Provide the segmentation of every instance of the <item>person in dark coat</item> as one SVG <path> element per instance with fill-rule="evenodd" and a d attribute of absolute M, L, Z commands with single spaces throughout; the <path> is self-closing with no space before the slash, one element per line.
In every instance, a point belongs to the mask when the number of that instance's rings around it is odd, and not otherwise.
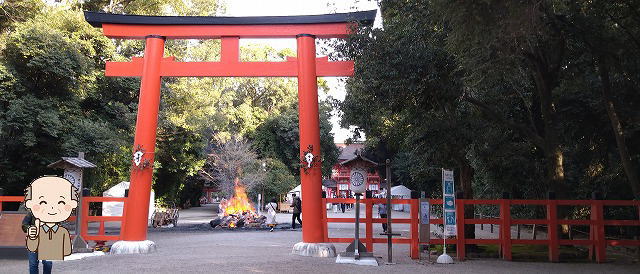
<path fill-rule="evenodd" d="M 382 203 L 378 205 L 378 211 L 380 218 L 387 218 L 387 208 L 386 210 L 387 205 L 383 203 Z M 382 227 L 385 233 L 387 232 L 387 225 L 386 221 L 382 223 Z"/>
<path fill-rule="evenodd" d="M 42 262 L 43 268 L 43 274 L 50 274 L 52 269 L 52 262 L 47 260 L 38 260 L 38 253 L 29 251 L 28 255 L 29 261 L 29 274 L 39 274 L 39 263 Z M 22 229 L 26 234 L 30 226 L 35 226 L 35 219 L 32 213 L 29 210 L 27 214 L 22 221 Z"/>
<path fill-rule="evenodd" d="M 298 220 L 298 221 L 302 227 L 302 221 L 300 217 L 301 213 L 301 199 L 296 196 L 296 194 L 292 194 L 293 201 L 291 205 L 293 209 L 292 222 L 292 229 L 296 229 L 296 225 L 295 221 Z"/>

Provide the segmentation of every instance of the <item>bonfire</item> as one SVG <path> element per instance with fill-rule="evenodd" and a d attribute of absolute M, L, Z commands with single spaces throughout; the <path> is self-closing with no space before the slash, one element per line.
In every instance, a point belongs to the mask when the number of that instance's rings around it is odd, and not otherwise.
<path fill-rule="evenodd" d="M 220 227 L 233 228 L 246 226 L 249 227 L 259 227 L 264 224 L 266 217 L 258 215 L 254 207 L 248 198 L 246 192 L 245 187 L 236 178 L 234 190 L 234 196 L 227 200 L 220 203 L 220 207 L 222 214 L 217 218 L 211 221 L 210 224 L 213 227 Z"/>

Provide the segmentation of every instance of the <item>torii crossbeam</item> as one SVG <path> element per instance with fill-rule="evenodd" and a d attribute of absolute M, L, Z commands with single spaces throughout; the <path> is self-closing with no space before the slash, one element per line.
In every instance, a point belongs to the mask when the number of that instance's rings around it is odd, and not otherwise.
<path fill-rule="evenodd" d="M 248 17 L 153 16 L 125 15 L 85 12 L 85 20 L 95 27 L 101 27 L 106 37 L 124 39 L 144 39 L 146 43 L 143 58 L 133 58 L 131 62 L 106 62 L 106 76 L 141 77 L 141 84 L 134 143 L 130 189 L 124 212 L 125 219 L 122 230 L 122 240 L 111 246 L 114 253 L 134 253 L 147 252 L 155 246 L 147 238 L 147 224 L 159 108 L 161 77 L 298 77 L 298 85 L 300 145 L 300 160 L 312 160 L 302 165 L 300 174 L 302 189 L 302 213 L 305 219 L 302 234 L 302 246 L 308 247 L 300 254 L 311 255 L 333 255 L 319 245 L 327 238 L 322 227 L 322 186 L 317 81 L 317 76 L 353 76 L 354 61 L 329 61 L 327 57 L 316 58 L 315 38 L 345 38 L 350 32 L 354 23 L 372 24 L 377 11 L 369 11 L 323 15 Z M 297 42 L 297 57 L 289 57 L 285 62 L 240 62 L 239 57 L 239 41 L 243 38 L 295 38 Z M 219 62 L 178 62 L 172 57 L 163 57 L 165 39 L 221 39 L 221 56 Z"/>

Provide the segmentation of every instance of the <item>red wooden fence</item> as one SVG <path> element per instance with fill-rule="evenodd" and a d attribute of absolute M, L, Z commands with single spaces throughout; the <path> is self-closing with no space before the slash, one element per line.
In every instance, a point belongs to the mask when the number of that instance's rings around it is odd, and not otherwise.
<path fill-rule="evenodd" d="M 111 197 L 83 197 L 82 200 L 83 204 L 82 209 L 82 219 L 83 221 L 81 225 L 82 237 L 87 241 L 115 241 L 120 240 L 120 235 L 111 234 L 107 235 L 105 232 L 105 222 L 121 222 L 121 232 L 124 218 L 123 216 L 89 216 L 89 204 L 96 202 L 126 202 L 127 198 Z M 0 196 L 0 211 L 2 211 L 2 202 L 23 202 L 25 196 Z M 99 223 L 98 232 L 97 234 L 88 234 L 88 224 L 91 222 L 95 222 Z M 75 216 L 71 216 L 67 221 L 75 221 Z"/>
<path fill-rule="evenodd" d="M 640 246 L 640 240 L 608 240 L 605 236 L 605 226 L 640 226 L 640 201 L 604 200 L 511 200 L 507 199 L 489 200 L 478 200 L 456 199 L 457 237 L 447 239 L 447 244 L 456 244 L 458 260 L 464 260 L 466 255 L 465 244 L 491 244 L 499 246 L 502 258 L 506 260 L 512 260 L 511 246 L 515 244 L 532 245 L 548 245 L 549 262 L 557 262 L 559 258 L 559 245 L 579 245 L 588 246 L 590 250 L 589 259 L 595 254 L 595 261 L 599 263 L 606 262 L 606 246 Z M 443 244 L 443 239 L 431 239 L 427 242 L 418 242 L 418 199 L 393 199 L 391 204 L 411 204 L 411 219 L 393 219 L 391 223 L 410 223 L 410 238 L 394 238 L 393 243 L 410 244 L 410 256 L 415 259 L 419 259 L 419 244 Z M 365 205 L 365 217 L 359 220 L 365 225 L 365 237 L 361 239 L 369 251 L 373 253 L 373 243 L 386 243 L 387 238 L 373 238 L 373 223 L 384 223 L 386 219 L 372 217 L 374 204 L 386 203 L 386 199 L 364 199 L 360 201 Z M 464 224 L 489 224 L 500 225 L 500 231 L 498 239 L 466 239 L 464 235 Z M 511 225 L 528 224 L 547 225 L 547 239 L 511 239 Z M 500 210 L 500 218 L 464 219 L 464 205 L 497 205 Z M 512 205 L 531 205 L 544 206 L 546 210 L 546 219 L 512 219 L 511 214 Z M 605 206 L 625 206 L 638 208 L 638 219 L 632 220 L 609 220 L 604 218 L 604 210 Z M 560 239 L 557 231 L 558 225 L 589 225 L 589 239 Z M 590 206 L 590 219 L 558 219 L 558 206 L 577 206 Z M 323 225 L 327 236 L 329 222 L 348 223 L 356 222 L 354 218 L 328 218 L 325 211 Z M 324 199 L 324 203 L 355 203 L 355 199 L 332 198 Z M 332 238 L 326 237 L 325 242 L 346 243 L 352 242 L 354 238 Z M 430 205 L 442 205 L 442 199 L 429 199 Z M 442 224 L 442 218 L 430 219 L 430 224 Z"/>
<path fill-rule="evenodd" d="M 457 221 L 457 237 L 447 239 L 447 243 L 456 245 L 458 260 L 465 260 L 465 244 L 493 244 L 499 246 L 502 258 L 506 260 L 512 260 L 511 246 L 515 244 L 534 245 L 548 245 L 549 261 L 555 262 L 559 261 L 559 245 L 579 245 L 588 246 L 590 250 L 590 260 L 594 254 L 596 262 L 606 262 L 606 246 L 640 246 L 640 240 L 619 240 L 607 239 L 605 233 L 605 226 L 640 226 L 640 201 L 602 200 L 510 200 L 506 199 L 490 200 L 476 200 L 456 199 Z M 95 202 L 126 202 L 127 198 L 105 197 L 83 197 L 83 220 L 82 228 L 84 240 L 103 241 L 115 241 L 120 239 L 120 235 L 106 235 L 105 230 L 105 222 L 119 222 L 123 225 L 124 216 L 89 216 L 89 204 Z M 443 244 L 443 239 L 431 239 L 427 242 L 418 242 L 418 199 L 393 199 L 391 204 L 409 204 L 411 208 L 410 218 L 396 218 L 391 221 L 396 224 L 402 223 L 411 225 L 409 237 L 400 237 L 392 239 L 394 244 L 409 244 L 411 258 L 419 259 L 419 244 Z M 386 199 L 364 199 L 360 201 L 365 205 L 365 218 L 360 218 L 360 222 L 365 225 L 365 236 L 362 240 L 369 252 L 373 252 L 374 243 L 386 243 L 387 238 L 373 237 L 373 224 L 386 222 L 386 218 L 373 218 L 373 204 L 386 203 Z M 500 225 L 499 239 L 465 239 L 464 234 L 464 224 L 489 224 Z M 547 239 L 511 239 L 511 225 L 530 224 L 547 225 Z M 464 219 L 464 205 L 497 205 L 500 209 L 500 217 L 496 218 Z M 547 215 L 545 219 L 512 219 L 511 214 L 512 205 L 530 205 L 545 206 Z M 605 206 L 624 206 L 638 208 L 638 219 L 632 220 L 610 220 L 604 218 L 604 210 Z M 573 225 L 589 225 L 589 239 L 560 239 L 556 228 L 562 224 Z M 559 219 L 557 215 L 558 206 L 590 206 L 590 219 Z M 325 210 L 323 216 L 323 228 L 325 232 L 325 242 L 344 243 L 350 243 L 354 238 L 328 238 L 328 223 L 355 223 L 355 218 L 328 218 Z M 2 202 L 23 202 L 23 196 L 0 196 L 0 211 L 2 211 Z M 355 203 L 355 199 L 333 198 L 322 199 L 324 203 Z M 88 234 L 88 222 L 99 222 L 98 234 Z M 442 205 L 442 199 L 429 199 L 431 205 Z M 430 219 L 430 224 L 442 224 L 442 218 Z M 70 221 L 76 218 L 71 217 Z"/>

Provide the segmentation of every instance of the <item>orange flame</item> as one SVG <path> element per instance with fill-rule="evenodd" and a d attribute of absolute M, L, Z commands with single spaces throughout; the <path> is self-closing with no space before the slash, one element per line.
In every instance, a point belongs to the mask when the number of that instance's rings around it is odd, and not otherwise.
<path fill-rule="evenodd" d="M 233 214 L 241 214 L 245 212 L 249 212 L 255 215 L 255 209 L 248 198 L 244 186 L 240 183 L 238 179 L 236 179 L 235 186 L 235 192 L 234 196 L 230 199 L 220 204 L 221 208 L 222 208 L 225 215 L 226 216 Z"/>

